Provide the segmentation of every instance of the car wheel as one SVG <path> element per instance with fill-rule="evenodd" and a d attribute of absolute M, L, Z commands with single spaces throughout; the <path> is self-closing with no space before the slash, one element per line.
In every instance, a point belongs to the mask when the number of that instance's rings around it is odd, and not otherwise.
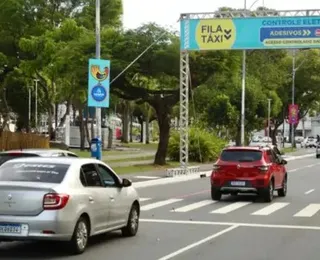
<path fill-rule="evenodd" d="M 127 237 L 134 236 L 137 234 L 139 226 L 139 210 L 138 205 L 134 205 L 136 204 L 132 205 L 129 215 L 128 220 L 126 227 L 125 227 L 121 229 L 122 233 L 122 235 Z"/>
<path fill-rule="evenodd" d="M 320 156 L 318 153 L 316 156 L 317 160 Z"/>
<path fill-rule="evenodd" d="M 69 247 L 73 254 L 82 254 L 85 250 L 87 246 L 88 242 L 89 234 L 89 227 L 87 219 L 83 217 L 80 217 L 75 227 L 75 229 L 72 238 L 70 242 L 70 247 Z"/>
<path fill-rule="evenodd" d="M 278 192 L 278 196 L 283 197 L 285 197 L 287 193 L 287 176 L 286 174 L 283 181 L 283 185 L 282 188 L 277 191 Z"/>
<path fill-rule="evenodd" d="M 271 202 L 273 199 L 274 187 L 273 182 L 271 179 L 267 188 L 263 190 L 262 196 L 265 202 Z"/>
<path fill-rule="evenodd" d="M 222 195 L 221 191 L 219 189 L 212 187 L 211 188 L 211 196 L 212 200 L 219 201 L 221 199 Z"/>

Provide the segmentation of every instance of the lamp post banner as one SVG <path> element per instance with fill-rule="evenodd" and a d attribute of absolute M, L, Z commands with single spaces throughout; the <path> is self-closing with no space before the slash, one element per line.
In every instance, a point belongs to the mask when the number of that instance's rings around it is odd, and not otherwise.
<path fill-rule="evenodd" d="M 292 105 L 289 105 L 289 111 L 288 116 L 289 114 L 288 118 L 289 124 L 298 124 L 299 122 L 299 116 L 298 111 L 299 113 L 299 109 L 298 105 L 294 104 L 290 104 Z"/>
<path fill-rule="evenodd" d="M 88 75 L 88 107 L 101 107 L 108 108 L 110 99 L 109 91 L 110 83 L 110 60 L 91 59 L 89 60 Z"/>

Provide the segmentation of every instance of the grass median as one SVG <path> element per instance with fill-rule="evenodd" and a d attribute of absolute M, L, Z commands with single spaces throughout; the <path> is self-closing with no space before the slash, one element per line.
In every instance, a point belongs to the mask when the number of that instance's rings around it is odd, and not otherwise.
<path fill-rule="evenodd" d="M 296 148 L 288 147 L 284 147 L 286 148 L 282 148 L 281 151 L 282 154 L 286 154 L 295 152 L 298 150 Z"/>

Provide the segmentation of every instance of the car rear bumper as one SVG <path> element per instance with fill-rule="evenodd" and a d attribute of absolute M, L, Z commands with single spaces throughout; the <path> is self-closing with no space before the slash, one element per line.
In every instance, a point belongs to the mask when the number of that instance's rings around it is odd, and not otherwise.
<path fill-rule="evenodd" d="M 71 239 L 74 230 L 75 222 L 71 217 L 65 217 L 65 214 L 61 214 L 61 212 L 55 211 L 44 211 L 37 216 L 8 216 L 0 215 L 0 224 L 21 224 L 21 233 L 17 234 L 9 233 L 0 233 L 0 240 L 7 240 L 11 241 L 20 240 L 50 240 L 67 241 Z"/>
<path fill-rule="evenodd" d="M 215 177 L 211 178 L 211 183 L 212 187 L 224 193 L 236 192 L 241 193 L 258 193 L 260 189 L 261 190 L 269 186 L 269 175 L 262 175 L 260 176 L 248 178 L 235 178 Z M 237 185 L 235 186 L 231 184 L 235 181 L 238 182 L 243 182 L 246 184 L 239 186 L 241 185 Z"/>
<path fill-rule="evenodd" d="M 221 190 L 219 191 L 226 192 L 231 192 L 248 193 L 257 193 L 258 191 L 258 189 L 256 188 L 250 187 L 252 188 L 247 187 L 249 188 L 243 187 L 217 187 L 216 188 Z"/>

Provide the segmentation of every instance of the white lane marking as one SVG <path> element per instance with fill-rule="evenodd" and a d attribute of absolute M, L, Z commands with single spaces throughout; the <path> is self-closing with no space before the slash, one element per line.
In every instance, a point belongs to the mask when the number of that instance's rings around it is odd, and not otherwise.
<path fill-rule="evenodd" d="M 150 198 L 140 198 L 140 202 L 142 202 L 147 201 L 152 199 Z"/>
<path fill-rule="evenodd" d="M 199 202 L 198 202 L 187 205 L 179 208 L 173 209 L 172 208 L 171 212 L 186 212 L 194 210 L 211 204 L 216 203 L 216 201 L 210 200 L 204 200 Z"/>
<path fill-rule="evenodd" d="M 293 170 L 288 170 L 288 172 L 295 172 L 299 169 L 291 169 Z"/>
<path fill-rule="evenodd" d="M 316 164 L 310 164 L 312 165 L 308 165 L 305 167 L 310 168 L 316 166 Z"/>
<path fill-rule="evenodd" d="M 157 208 L 168 205 L 174 203 L 181 201 L 183 199 L 170 199 L 162 201 L 161 201 L 149 204 L 146 205 L 141 207 L 141 211 L 146 211 Z"/>
<path fill-rule="evenodd" d="M 307 206 L 303 209 L 294 215 L 294 217 L 311 217 L 317 213 L 320 209 L 320 204 L 311 204 Z"/>
<path fill-rule="evenodd" d="M 195 225 L 201 225 L 222 226 L 232 226 L 236 225 L 240 227 L 248 227 L 269 228 L 288 229 L 309 230 L 315 230 L 320 231 L 320 226 L 317 226 L 289 225 L 267 224 L 249 223 L 225 222 L 221 222 L 199 221 L 192 221 L 171 220 L 159 219 L 140 219 L 139 221 L 147 223 L 159 223 L 174 224 Z"/>
<path fill-rule="evenodd" d="M 133 176 L 134 178 L 143 179 L 158 179 L 162 177 L 152 176 Z"/>
<path fill-rule="evenodd" d="M 279 210 L 289 205 L 289 203 L 275 202 L 277 203 L 272 203 L 272 204 L 261 209 L 251 214 L 252 215 L 262 215 L 266 216 L 271 214 L 278 210 Z"/>
<path fill-rule="evenodd" d="M 307 191 L 303 194 L 307 195 L 313 192 L 314 191 L 316 190 L 314 189 L 312 189 Z"/>
<path fill-rule="evenodd" d="M 216 214 L 225 214 L 231 212 L 247 205 L 251 204 L 253 202 L 236 202 L 231 204 L 218 209 L 211 212 L 209 213 Z"/>
<path fill-rule="evenodd" d="M 238 227 L 237 225 L 233 225 L 233 226 L 227 228 L 223 230 L 205 238 L 187 246 L 180 249 L 172 253 L 158 259 L 159 260 L 168 260 L 173 258 L 189 250 L 207 242 L 214 239 L 237 228 Z"/>

